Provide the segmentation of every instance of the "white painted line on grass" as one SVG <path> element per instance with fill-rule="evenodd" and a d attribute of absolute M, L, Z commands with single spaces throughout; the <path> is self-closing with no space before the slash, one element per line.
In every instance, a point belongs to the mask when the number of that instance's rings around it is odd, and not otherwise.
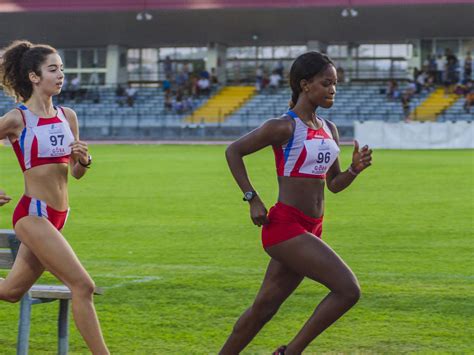
<path fill-rule="evenodd" d="M 154 281 L 159 280 L 163 279 L 162 278 L 158 276 L 145 276 L 131 275 L 123 276 L 119 275 L 103 274 L 98 274 L 94 276 L 108 278 L 127 279 L 129 280 L 127 281 L 110 286 L 106 286 L 103 288 L 108 289 L 118 288 L 134 284 L 145 283 Z"/>

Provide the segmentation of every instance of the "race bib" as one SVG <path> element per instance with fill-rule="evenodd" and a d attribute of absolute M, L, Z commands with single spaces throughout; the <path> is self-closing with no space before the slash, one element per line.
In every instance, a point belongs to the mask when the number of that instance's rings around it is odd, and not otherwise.
<path fill-rule="evenodd" d="M 306 157 L 304 162 L 299 171 L 301 173 L 315 175 L 324 175 L 336 159 L 339 153 L 339 149 L 334 141 L 330 139 L 312 139 L 310 140 L 305 140 L 304 143 L 306 151 Z"/>
<path fill-rule="evenodd" d="M 33 131 L 37 139 L 38 145 L 38 157 L 44 158 L 48 158 L 66 156 L 71 154 L 71 148 L 68 146 L 75 140 L 69 127 L 62 123 L 54 123 L 47 125 L 33 127 Z"/>

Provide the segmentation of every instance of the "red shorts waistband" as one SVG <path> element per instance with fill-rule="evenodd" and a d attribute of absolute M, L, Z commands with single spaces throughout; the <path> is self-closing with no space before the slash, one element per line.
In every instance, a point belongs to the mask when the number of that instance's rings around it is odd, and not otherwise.
<path fill-rule="evenodd" d="M 284 210 L 290 212 L 290 211 L 295 214 L 309 223 L 318 223 L 322 221 L 324 216 L 318 217 L 317 218 L 309 216 L 304 213 L 299 209 L 293 206 L 285 204 L 279 201 L 275 204 L 276 208 Z"/>

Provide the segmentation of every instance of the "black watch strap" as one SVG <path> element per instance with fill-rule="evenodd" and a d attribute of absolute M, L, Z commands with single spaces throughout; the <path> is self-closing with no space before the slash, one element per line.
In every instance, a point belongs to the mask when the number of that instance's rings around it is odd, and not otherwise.
<path fill-rule="evenodd" d="M 91 155 L 88 155 L 88 160 L 87 164 L 82 163 L 80 159 L 78 159 L 78 163 L 82 166 L 86 168 L 89 168 L 92 163 L 92 159 Z"/>
<path fill-rule="evenodd" d="M 243 201 L 251 201 L 256 195 L 257 197 L 257 192 L 254 190 L 249 191 L 244 193 Z"/>

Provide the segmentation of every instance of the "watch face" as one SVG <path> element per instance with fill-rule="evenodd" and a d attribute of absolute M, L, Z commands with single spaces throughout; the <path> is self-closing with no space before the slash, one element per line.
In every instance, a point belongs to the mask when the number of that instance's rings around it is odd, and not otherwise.
<path fill-rule="evenodd" d="M 244 194 L 246 200 L 248 201 L 252 199 L 253 197 L 253 193 L 251 192 L 246 192 L 245 195 Z"/>

